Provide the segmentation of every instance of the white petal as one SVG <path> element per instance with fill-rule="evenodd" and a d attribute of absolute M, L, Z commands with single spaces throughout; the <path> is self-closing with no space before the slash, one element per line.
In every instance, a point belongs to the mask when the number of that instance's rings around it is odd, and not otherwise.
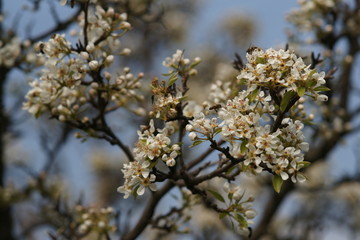
<path fill-rule="evenodd" d="M 287 180 L 289 177 L 287 173 L 285 172 L 281 172 L 280 175 L 283 180 Z"/>
<path fill-rule="evenodd" d="M 141 184 L 137 190 L 137 194 L 139 195 L 143 195 L 145 191 L 145 187 L 142 185 Z"/>
<path fill-rule="evenodd" d="M 297 181 L 301 183 L 306 181 L 306 179 L 304 175 L 298 173 L 296 177 Z"/>

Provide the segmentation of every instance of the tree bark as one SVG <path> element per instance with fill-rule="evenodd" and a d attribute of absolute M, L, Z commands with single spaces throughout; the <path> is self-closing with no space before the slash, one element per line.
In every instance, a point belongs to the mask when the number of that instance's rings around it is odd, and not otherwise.
<path fill-rule="evenodd" d="M 3 67 L 0 67 L 0 187 L 5 187 L 5 170 L 6 166 L 5 151 L 5 142 L 4 138 L 9 124 L 5 111 L 5 82 L 6 76 L 9 70 Z M 0 206 L 0 239 L 7 240 L 12 240 L 14 239 L 12 231 L 13 229 L 13 221 L 11 211 L 11 206 Z"/>

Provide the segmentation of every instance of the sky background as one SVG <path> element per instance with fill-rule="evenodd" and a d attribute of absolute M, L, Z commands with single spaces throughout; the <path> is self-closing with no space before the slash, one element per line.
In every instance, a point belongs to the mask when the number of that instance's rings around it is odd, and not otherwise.
<path fill-rule="evenodd" d="M 264 0 L 256 0 L 252 1 L 242 0 L 199 0 L 200 7 L 190 30 L 188 42 L 192 42 L 192 45 L 187 48 L 189 52 L 202 46 L 207 40 L 208 34 L 212 32 L 213 28 L 226 16 L 230 14 L 244 14 L 252 17 L 256 22 L 257 29 L 253 44 L 265 48 L 285 45 L 286 39 L 285 28 L 290 25 L 285 20 L 286 14 L 292 9 L 296 7 L 296 1 L 281 0 L 277 0 L 275 5 L 272 1 Z M 34 14 L 28 6 L 32 6 L 29 1 L 19 0 L 4 0 L 5 26 L 12 26 L 17 25 L 21 29 L 27 29 L 19 32 L 22 39 L 30 36 L 34 36 L 51 28 L 55 24 L 48 7 L 50 2 L 45 0 L 44 4 L 40 5 L 40 9 Z M 76 192 L 86 189 L 86 194 L 92 195 L 88 188 L 91 172 L 84 162 L 88 158 L 87 149 L 87 144 L 80 144 L 78 139 L 70 138 L 65 151 L 63 151 L 59 158 L 63 165 L 68 167 L 67 171 L 69 176 L 68 181 Z M 25 141 L 14 147 L 23 149 L 23 155 L 27 157 L 27 152 L 34 156 L 42 150 L 38 147 L 37 127 L 44 128 L 41 124 L 35 120 L 29 119 L 37 126 L 33 129 L 26 129 Z M 54 5 L 58 13 L 60 19 L 65 19 L 75 10 L 68 7 L 61 7 L 60 4 L 55 2 Z M 24 76 L 20 76 L 18 72 L 14 72 L 11 78 L 18 79 L 23 79 Z M 37 168 L 37 164 L 34 163 L 33 168 Z M 228 59 L 232 61 L 233 54 Z M 111 151 L 111 146 L 108 146 L 108 150 Z M 182 50 L 182 45 L 178 47 Z M 39 154 L 38 158 L 43 158 Z M 42 164 L 38 166 L 40 168 Z"/>
<path fill-rule="evenodd" d="M 290 26 L 285 19 L 288 12 L 297 7 L 296 0 L 278 0 L 274 1 L 264 0 L 199 0 L 201 4 L 198 14 L 190 32 L 191 41 L 194 41 L 193 49 L 197 48 L 207 41 L 207 33 L 211 31 L 216 24 L 226 15 L 236 13 L 242 14 L 244 13 L 252 17 L 256 22 L 257 29 L 253 45 L 259 46 L 265 48 L 280 46 L 284 46 L 286 42 L 285 28 Z M 88 156 L 86 152 L 88 146 L 82 144 L 76 139 L 72 139 L 67 143 L 66 151 L 62 152 L 60 159 L 68 167 L 69 179 L 67 180 L 75 190 L 76 192 L 86 188 L 87 194 L 92 194 L 89 185 L 91 170 L 83 164 L 85 160 Z M 4 9 L 6 13 L 6 18 L 5 25 L 12 25 L 19 20 L 19 26 L 25 26 L 31 22 L 32 26 L 28 26 L 32 29 L 31 33 L 35 35 L 44 31 L 44 29 L 52 27 L 54 23 L 47 7 L 42 7 L 35 17 L 31 11 L 25 13 L 23 9 L 24 0 L 4 0 Z M 24 149 L 24 154 L 29 151 L 32 155 L 42 151 L 38 147 L 37 137 L 34 142 L 36 132 L 31 129 L 27 129 L 26 139 L 22 144 L 21 148 Z M 352 150 L 347 146 L 337 150 L 333 157 L 335 159 L 339 157 L 350 157 Z M 55 7 L 59 12 L 60 19 L 64 19 L 71 14 L 71 8 L 61 8 L 57 2 Z M 22 31 L 21 37 L 25 37 L 29 36 L 29 32 Z M 344 168 L 344 171 L 352 171 L 340 164 L 337 169 Z M 14 73 L 12 78 L 17 78 L 18 73 Z M 34 124 L 40 125 L 35 120 Z M 109 150 L 112 148 L 108 146 Z"/>

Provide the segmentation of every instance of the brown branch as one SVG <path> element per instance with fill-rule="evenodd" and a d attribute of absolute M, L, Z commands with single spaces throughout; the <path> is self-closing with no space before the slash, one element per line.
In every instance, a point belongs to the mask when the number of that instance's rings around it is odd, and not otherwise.
<path fill-rule="evenodd" d="M 5 144 L 4 137 L 8 130 L 7 117 L 5 111 L 5 96 L 6 98 L 5 89 L 5 85 L 7 76 L 9 69 L 0 66 L 0 187 L 5 187 L 5 173 L 6 169 L 5 148 Z M 13 218 L 11 212 L 11 206 L 0 206 L 0 239 L 6 239 L 10 240 L 14 239 L 12 231 L 13 231 Z M 1 2 L 0 0 L 0 12 L 1 10 Z"/>
<path fill-rule="evenodd" d="M 175 186 L 172 182 L 168 181 L 163 188 L 162 188 L 154 193 L 153 194 L 148 202 L 148 203 L 135 226 L 120 239 L 125 240 L 132 240 L 137 238 L 143 231 L 151 221 L 153 215 L 156 207 L 163 196 Z"/>
<path fill-rule="evenodd" d="M 234 166 L 241 162 L 245 160 L 244 158 L 238 158 L 240 159 L 235 159 L 235 160 L 228 163 L 224 166 L 213 171 L 209 173 L 198 177 L 194 179 L 194 184 L 199 184 L 207 180 L 211 179 L 220 175 L 227 171 Z"/>
<path fill-rule="evenodd" d="M 88 44 L 88 36 L 87 32 L 88 28 L 88 16 L 89 4 L 90 0 L 87 0 L 84 7 L 83 6 L 84 10 L 84 25 L 83 29 L 84 35 L 84 48 L 85 46 L 85 49 Z"/>

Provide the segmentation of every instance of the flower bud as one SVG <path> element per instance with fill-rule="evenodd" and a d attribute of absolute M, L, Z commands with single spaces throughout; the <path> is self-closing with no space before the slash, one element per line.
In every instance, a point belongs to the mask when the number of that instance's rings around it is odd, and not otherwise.
<path fill-rule="evenodd" d="M 127 48 L 124 48 L 122 52 L 120 53 L 123 55 L 127 56 L 131 54 L 131 49 Z"/>
<path fill-rule="evenodd" d="M 110 65 L 111 64 L 114 62 L 114 56 L 112 55 L 110 55 L 106 57 L 105 62 L 106 63 Z"/>
<path fill-rule="evenodd" d="M 80 53 L 80 55 L 84 60 L 88 60 L 89 59 L 89 55 L 88 52 L 84 52 L 84 51 Z"/>
<path fill-rule="evenodd" d="M 99 66 L 99 65 L 98 61 L 94 60 L 90 62 L 89 61 L 89 66 L 91 70 L 96 70 Z"/>
<path fill-rule="evenodd" d="M 92 53 L 95 49 L 95 45 L 93 43 L 89 43 L 86 47 L 87 52 Z"/>
<path fill-rule="evenodd" d="M 186 131 L 192 132 L 194 129 L 194 128 L 191 124 L 187 124 L 189 125 L 186 125 Z"/>
<path fill-rule="evenodd" d="M 197 137 L 197 134 L 194 132 L 190 132 L 188 136 L 189 136 L 190 140 L 194 141 Z"/>

